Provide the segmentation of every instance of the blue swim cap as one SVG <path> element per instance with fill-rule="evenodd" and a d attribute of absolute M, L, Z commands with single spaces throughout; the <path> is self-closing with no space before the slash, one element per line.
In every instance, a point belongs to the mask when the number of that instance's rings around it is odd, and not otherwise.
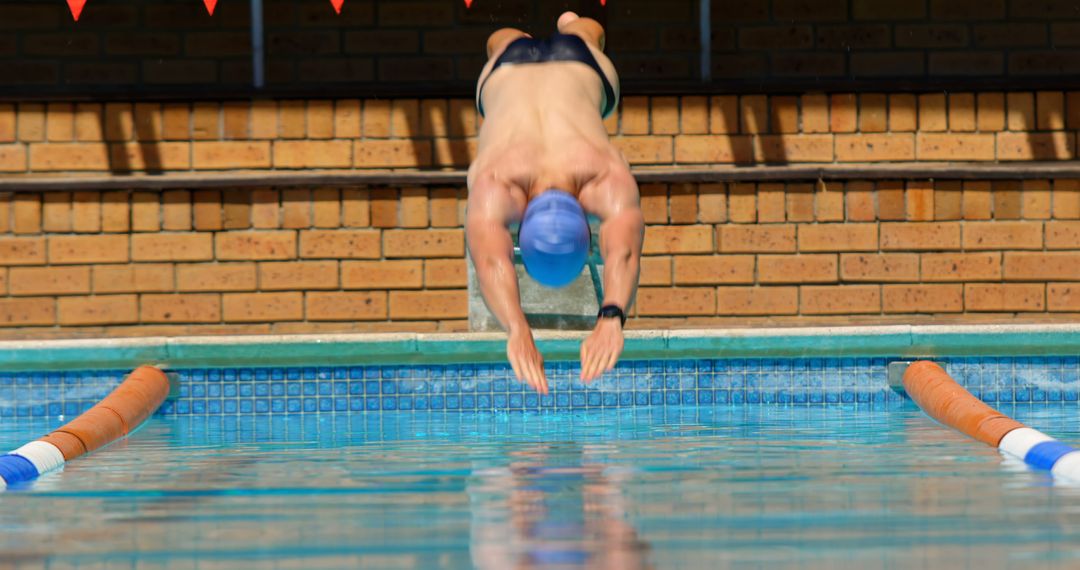
<path fill-rule="evenodd" d="M 588 258 L 591 239 L 591 233 L 584 210 L 573 195 L 557 190 L 547 190 L 529 202 L 520 225 L 518 241 L 523 262 L 529 275 L 538 282 L 549 287 L 561 287 L 569 284 L 579 276 Z"/>

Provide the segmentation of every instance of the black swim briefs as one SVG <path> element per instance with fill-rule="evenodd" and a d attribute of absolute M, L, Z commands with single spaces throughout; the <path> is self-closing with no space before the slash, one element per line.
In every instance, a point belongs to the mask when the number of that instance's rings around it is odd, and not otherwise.
<path fill-rule="evenodd" d="M 502 64 L 522 64 L 571 61 L 583 63 L 596 71 L 602 82 L 605 97 L 601 111 L 603 117 L 607 117 L 616 107 L 618 103 L 614 88 L 582 38 L 572 34 L 557 34 L 546 40 L 522 37 L 511 42 L 495 62 L 488 76 L 478 89 L 477 102 L 478 110 L 483 117 L 482 94 L 484 84 Z"/>

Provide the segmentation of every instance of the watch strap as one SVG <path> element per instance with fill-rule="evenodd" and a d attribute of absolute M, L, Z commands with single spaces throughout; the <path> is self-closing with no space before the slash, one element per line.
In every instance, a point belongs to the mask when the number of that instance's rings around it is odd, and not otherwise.
<path fill-rule="evenodd" d="M 626 316 L 622 308 L 616 305 L 611 304 L 609 305 L 605 305 L 601 307 L 598 313 L 598 319 L 607 318 L 612 318 L 619 317 L 621 325 L 625 325 L 626 320 Z"/>

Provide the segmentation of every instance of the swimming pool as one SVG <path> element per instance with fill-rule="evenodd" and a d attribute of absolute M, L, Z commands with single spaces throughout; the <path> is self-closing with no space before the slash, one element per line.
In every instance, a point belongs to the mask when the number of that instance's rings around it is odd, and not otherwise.
<path fill-rule="evenodd" d="M 490 362 L 397 363 L 312 361 L 180 367 L 181 393 L 131 438 L 0 495 L 0 553 L 19 567 L 260 568 L 750 567 L 832 568 L 845 563 L 865 567 L 1068 567 L 1080 564 L 1079 491 L 934 423 L 886 385 L 885 364 L 913 352 L 895 343 L 882 354 L 823 346 L 809 355 L 784 354 L 762 337 L 741 340 L 763 352 L 710 358 L 672 351 L 673 359 L 634 358 L 634 354 L 603 382 L 587 387 L 575 383 L 573 363 L 550 363 L 555 389 L 550 399 L 538 398 L 510 379 L 507 366 Z M 960 383 L 1004 412 L 1067 441 L 1080 441 L 1080 357 L 1065 355 L 955 355 L 938 357 Z M 11 449 L 56 427 L 95 402 L 122 378 L 123 369 L 0 371 L 0 444 Z M 1072 334 L 1057 330 L 1055 349 L 1065 353 Z M 1025 344 L 982 334 L 983 346 Z M 981 340 L 968 329 L 957 345 Z M 807 352 L 806 346 L 785 340 L 788 351 Z"/>
<path fill-rule="evenodd" d="M 1048 476 L 1003 462 L 996 451 L 971 445 L 963 436 L 941 428 L 912 409 L 728 406 L 666 407 L 545 414 L 415 412 L 267 417 L 177 417 L 156 419 L 127 441 L 39 480 L 28 490 L 0 495 L 0 550 L 23 567 L 227 568 L 417 568 L 590 566 L 663 568 L 721 566 L 830 568 L 845 561 L 863 567 L 1045 567 L 1080 562 L 1080 528 L 1075 523 L 1078 489 L 1054 486 Z M 1075 441 L 1079 438 L 1074 405 L 1005 407 L 1016 417 Z M 50 427 L 45 420 L 4 427 L 0 442 L 21 442 Z"/>

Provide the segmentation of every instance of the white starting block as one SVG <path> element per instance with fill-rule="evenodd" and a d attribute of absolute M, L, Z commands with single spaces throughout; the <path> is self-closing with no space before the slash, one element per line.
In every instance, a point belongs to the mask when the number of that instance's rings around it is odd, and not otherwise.
<path fill-rule="evenodd" d="M 590 254 L 586 264 L 578 278 L 565 287 L 555 289 L 541 285 L 528 276 L 522 263 L 517 240 L 518 228 L 516 224 L 510 227 L 514 242 L 514 262 L 518 278 L 522 306 L 530 326 L 534 328 L 568 330 L 589 330 L 593 328 L 603 297 L 603 261 L 599 251 L 599 219 L 589 215 L 591 238 Z M 486 307 L 481 294 L 474 266 L 470 258 L 468 262 L 469 325 L 470 331 L 501 331 L 499 323 Z"/>

